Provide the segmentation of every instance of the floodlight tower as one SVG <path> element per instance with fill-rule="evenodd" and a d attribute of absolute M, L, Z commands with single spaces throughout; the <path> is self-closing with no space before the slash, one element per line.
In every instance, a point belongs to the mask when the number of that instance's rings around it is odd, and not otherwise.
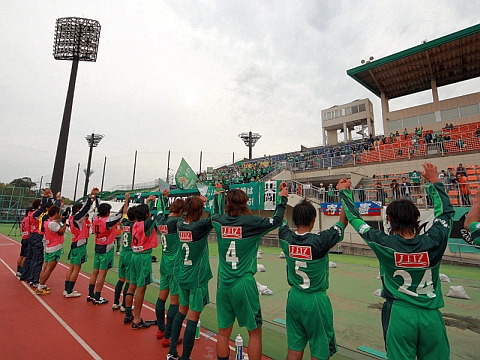
<path fill-rule="evenodd" d="M 91 160 L 93 151 L 93 147 L 97 147 L 100 141 L 104 138 L 104 134 L 95 134 L 93 133 L 88 135 L 84 138 L 86 139 L 89 146 L 89 154 L 86 171 L 84 170 L 86 178 L 85 179 L 85 183 L 83 196 L 87 196 L 88 188 L 89 178 L 93 173 L 90 168 L 91 166 Z"/>
<path fill-rule="evenodd" d="M 56 20 L 55 34 L 53 55 L 56 60 L 72 60 L 72 65 L 69 84 L 67 94 L 57 148 L 51 184 L 51 189 L 54 194 L 61 190 L 62 186 L 70 123 L 77 71 L 79 61 L 96 61 L 101 27 L 98 21 L 94 20 L 74 17 L 69 17 L 65 18 L 60 18 Z"/>
<path fill-rule="evenodd" d="M 250 131 L 247 133 L 242 133 L 238 135 L 244 142 L 245 144 L 249 149 L 249 159 L 252 159 L 252 149 L 255 145 L 257 141 L 262 137 L 259 133 L 253 133 Z"/>

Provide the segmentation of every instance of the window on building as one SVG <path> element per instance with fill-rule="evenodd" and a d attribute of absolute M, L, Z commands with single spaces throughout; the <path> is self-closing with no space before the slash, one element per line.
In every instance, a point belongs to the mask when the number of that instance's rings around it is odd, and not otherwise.
<path fill-rule="evenodd" d="M 345 109 L 345 114 L 347 115 L 351 115 L 352 113 L 352 109 L 353 108 L 349 107 Z"/>
<path fill-rule="evenodd" d="M 351 108 L 352 110 L 353 115 L 354 113 L 358 113 L 358 106 L 352 106 Z"/>
<path fill-rule="evenodd" d="M 388 121 L 388 127 L 389 131 L 393 131 L 395 130 L 402 129 L 402 119 L 398 119 L 400 120 L 396 120 Z"/>
<path fill-rule="evenodd" d="M 461 117 L 476 115 L 480 113 L 478 104 L 471 104 L 473 105 L 469 105 L 462 107 L 460 107 L 460 113 Z"/>
<path fill-rule="evenodd" d="M 412 117 L 406 118 L 403 119 L 403 126 L 404 128 L 409 127 L 418 126 L 418 117 L 416 116 Z"/>
<path fill-rule="evenodd" d="M 453 108 L 455 109 L 450 109 L 441 111 L 441 115 L 442 121 L 445 121 L 459 118 L 459 115 L 458 108 Z"/>
<path fill-rule="evenodd" d="M 435 115 L 434 113 L 428 113 L 430 114 L 419 115 L 419 124 L 424 125 L 422 124 L 426 124 L 435 123 L 436 122 Z"/>
<path fill-rule="evenodd" d="M 365 104 L 360 104 L 359 107 L 359 112 L 366 111 Z"/>

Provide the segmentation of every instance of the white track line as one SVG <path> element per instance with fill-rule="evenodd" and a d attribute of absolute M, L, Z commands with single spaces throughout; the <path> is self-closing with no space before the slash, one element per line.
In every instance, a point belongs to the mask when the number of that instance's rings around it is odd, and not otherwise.
<path fill-rule="evenodd" d="M 217 342 L 217 338 L 213 336 L 210 334 L 205 333 L 201 330 L 200 335 L 201 335 L 207 339 L 212 341 Z M 0 234 L 3 237 L 15 243 L 16 244 L 20 244 L 19 242 L 6 236 L 2 234 Z M 113 292 L 116 290 L 110 286 L 106 285 L 103 287 Z M 149 306 L 144 304 L 143 307 L 152 311 L 155 312 L 155 309 Z M 87 279 L 91 278 L 85 274 L 81 272 L 80 271 L 79 275 Z M 70 267 L 61 262 L 58 262 L 58 264 L 65 268 L 69 268 Z M 12 269 L 8 267 L 2 259 L 0 259 L 12 272 L 15 276 L 15 274 Z M 235 351 L 235 349 L 232 345 L 228 347 L 233 351 Z M 44 301 L 40 299 L 39 299 L 42 303 Z M 186 327 L 185 323 L 182 327 Z M 29 288 L 28 286 L 29 290 L 32 290 Z M 47 305 L 45 304 L 45 306 L 49 306 Z M 69 325 L 64 324 L 67 326 Z M 89 345 L 84 344 L 87 346 Z"/>
<path fill-rule="evenodd" d="M 62 319 L 47 303 L 38 296 L 34 296 L 45 308 L 68 332 L 94 359 L 100 360 L 102 359 L 82 338 Z M 0 260 L 9 271 L 15 276 L 15 272 L 8 266 L 1 257 Z M 28 290 L 31 294 L 35 295 L 34 291 L 24 282 L 22 283 Z"/>

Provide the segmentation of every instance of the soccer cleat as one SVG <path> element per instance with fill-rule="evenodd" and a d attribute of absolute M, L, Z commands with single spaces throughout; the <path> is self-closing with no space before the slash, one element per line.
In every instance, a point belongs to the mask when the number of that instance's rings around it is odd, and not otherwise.
<path fill-rule="evenodd" d="M 108 300 L 101 297 L 98 300 L 96 299 L 93 300 L 93 305 L 103 305 L 108 303 L 109 302 Z"/>
<path fill-rule="evenodd" d="M 151 325 L 150 323 L 146 323 L 141 318 L 139 323 L 136 323 L 132 322 L 132 329 L 136 330 L 139 329 L 149 328 Z"/>
<path fill-rule="evenodd" d="M 145 320 L 144 322 L 150 326 L 157 325 L 157 320 Z"/>
<path fill-rule="evenodd" d="M 126 325 L 132 322 L 134 318 L 133 315 L 129 316 L 126 315 L 124 319 L 124 324 Z"/>
<path fill-rule="evenodd" d="M 179 358 L 177 353 L 177 355 L 167 354 L 166 359 L 167 360 L 178 360 Z"/>
<path fill-rule="evenodd" d="M 86 301 L 88 302 L 92 302 L 96 299 L 92 296 L 88 295 Z"/>
<path fill-rule="evenodd" d="M 73 298 L 80 297 L 81 295 L 81 293 L 75 291 L 75 290 L 70 293 L 67 293 L 63 296 L 66 298 Z"/>
<path fill-rule="evenodd" d="M 171 341 L 170 337 L 169 339 L 163 338 L 162 341 L 162 347 L 166 348 L 169 347 L 170 347 Z M 182 344 L 183 340 L 183 338 L 179 338 L 177 341 L 177 346 L 181 344 Z"/>
<path fill-rule="evenodd" d="M 63 296 L 64 296 L 68 293 L 67 292 L 65 289 L 63 292 Z"/>
<path fill-rule="evenodd" d="M 164 338 L 164 332 L 162 330 L 158 329 L 157 328 L 156 334 L 156 338 L 159 339 L 159 340 Z"/>
<path fill-rule="evenodd" d="M 38 282 L 31 282 L 28 284 L 32 287 L 37 288 L 38 286 Z"/>
<path fill-rule="evenodd" d="M 21 273 L 20 272 L 16 272 L 16 275 L 17 277 L 21 277 Z"/>
<path fill-rule="evenodd" d="M 116 303 L 115 302 L 112 306 L 112 309 L 113 311 L 121 309 L 120 308 L 120 304 Z"/>
<path fill-rule="evenodd" d="M 35 291 L 35 294 L 40 295 L 50 294 L 50 290 L 45 289 L 47 288 L 38 289 L 38 287 Z"/>
<path fill-rule="evenodd" d="M 125 308 L 122 304 L 120 307 L 120 312 L 123 313 L 127 310 Z"/>

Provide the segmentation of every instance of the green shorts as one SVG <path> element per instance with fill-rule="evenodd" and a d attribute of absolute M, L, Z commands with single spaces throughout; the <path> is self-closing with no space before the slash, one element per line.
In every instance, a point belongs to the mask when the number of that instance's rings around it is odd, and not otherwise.
<path fill-rule="evenodd" d="M 160 275 L 160 290 L 164 290 L 169 289 L 170 293 L 170 295 L 178 295 L 179 293 L 179 287 L 178 283 L 173 275 Z"/>
<path fill-rule="evenodd" d="M 94 256 L 94 260 L 93 269 L 106 270 L 107 270 L 113 267 L 114 255 L 114 249 L 112 248 L 111 250 L 105 253 L 101 254 L 95 252 Z"/>
<path fill-rule="evenodd" d="M 45 252 L 44 255 L 44 261 L 48 263 L 49 262 L 56 261 L 57 263 L 60 259 L 63 250 L 62 248 L 54 252 L 50 253 Z"/>
<path fill-rule="evenodd" d="M 286 320 L 288 348 L 294 351 L 303 351 L 308 341 L 311 355 L 318 359 L 327 359 L 337 352 L 337 348 L 333 325 L 333 313 L 331 303 L 328 296 L 325 292 L 318 292 L 308 293 L 295 288 L 291 288 L 288 295 L 286 310 Z"/>
<path fill-rule="evenodd" d="M 119 261 L 118 270 L 118 277 L 121 278 L 125 278 L 128 282 L 130 279 L 130 267 L 132 259 L 133 253 L 132 251 L 128 250 L 122 250 Z"/>
<path fill-rule="evenodd" d="M 196 312 L 201 312 L 205 306 L 209 303 L 209 299 L 208 284 L 204 285 L 204 286 L 190 290 L 190 289 L 179 288 L 179 301 L 180 305 L 185 306 L 189 306 L 189 309 Z"/>
<path fill-rule="evenodd" d="M 254 277 L 250 275 L 242 277 L 231 287 L 223 289 L 217 289 L 216 301 L 217 305 L 217 315 L 219 328 L 227 328 L 233 325 L 236 318 L 240 327 L 245 326 L 250 331 L 254 330 L 262 326 L 262 318 L 258 290 Z"/>
<path fill-rule="evenodd" d="M 146 252 L 141 252 L 137 253 L 133 252 L 130 267 L 130 283 L 135 285 L 139 287 L 145 286 L 151 283 L 152 279 L 152 262 L 151 251 Z"/>
<path fill-rule="evenodd" d="M 70 260 L 70 264 L 76 265 L 80 265 L 86 262 L 88 258 L 87 253 L 87 248 L 86 244 L 85 244 L 78 247 L 71 249 L 69 253 L 68 258 Z"/>
<path fill-rule="evenodd" d="M 424 309 L 386 301 L 382 310 L 382 323 L 384 331 L 388 360 L 405 359 L 415 359 L 415 358 L 427 360 L 441 360 L 450 358 L 450 348 L 445 326 L 442 315 L 438 309 Z"/>

